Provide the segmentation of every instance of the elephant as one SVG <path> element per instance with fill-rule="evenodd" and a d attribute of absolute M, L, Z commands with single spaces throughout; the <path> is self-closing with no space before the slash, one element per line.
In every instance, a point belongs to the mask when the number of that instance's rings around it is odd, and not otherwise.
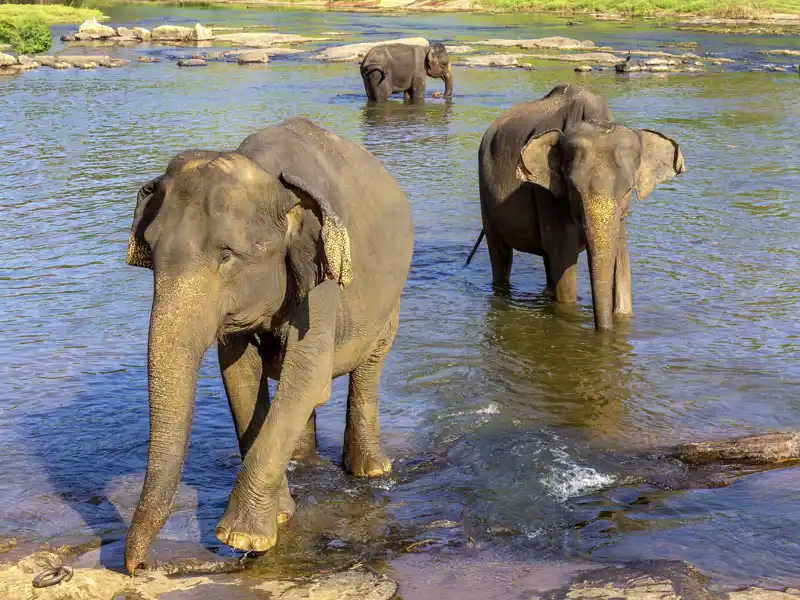
<path fill-rule="evenodd" d="M 388 44 L 376 46 L 369 50 L 359 66 L 367 96 L 370 101 L 386 102 L 392 93 L 403 92 L 405 101 L 419 101 L 423 99 L 426 86 L 426 76 L 441 79 L 445 82 L 445 91 L 443 95 L 448 98 L 452 96 L 453 80 L 452 68 L 445 46 L 440 43 L 434 43 L 427 47 L 398 44 Z"/>
<path fill-rule="evenodd" d="M 555 87 L 542 99 L 517 104 L 498 117 L 483 136 L 478 155 L 480 200 L 483 228 L 467 264 L 485 235 L 491 263 L 493 283 L 499 290 L 508 287 L 514 250 L 543 256 L 548 288 L 559 303 L 576 303 L 576 271 L 578 256 L 584 249 L 588 250 L 595 327 L 600 330 L 613 328 L 612 313 L 632 315 L 630 265 L 625 221 L 634 188 L 639 199 L 645 199 L 657 185 L 685 171 L 683 155 L 676 141 L 660 133 L 645 129 L 637 131 L 616 123 L 605 101 L 585 87 L 561 84 Z"/>
<path fill-rule="evenodd" d="M 184 461 L 191 424 L 198 369 L 204 353 L 217 339 L 220 369 L 241 452 L 242 465 L 215 535 L 223 542 L 242 551 L 266 551 L 276 544 L 278 523 L 290 519 L 295 508 L 286 477 L 286 467 L 299 439 L 314 444 L 313 411 L 329 398 L 332 378 L 349 375 L 343 454 L 343 467 L 353 475 L 371 477 L 389 473 L 392 464 L 381 446 L 378 409 L 378 379 L 398 327 L 400 295 L 407 279 L 413 245 L 413 224 L 408 199 L 395 180 L 371 153 L 304 118 L 294 118 L 254 132 L 233 151 L 184 151 L 172 159 L 164 173 L 140 188 L 129 241 L 127 264 L 153 269 L 154 286 L 148 345 L 150 436 L 145 483 L 127 536 L 125 566 L 132 574 L 145 559 L 150 545 L 166 521 Z M 270 405 L 268 380 L 279 381 Z"/>

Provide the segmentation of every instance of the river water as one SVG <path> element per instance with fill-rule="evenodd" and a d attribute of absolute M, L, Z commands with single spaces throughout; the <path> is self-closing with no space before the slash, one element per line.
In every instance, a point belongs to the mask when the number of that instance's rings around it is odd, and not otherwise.
<path fill-rule="evenodd" d="M 264 564 L 279 567 L 302 556 L 317 564 L 374 552 L 390 557 L 416 543 L 418 552 L 524 561 L 564 559 L 612 562 L 656 557 L 688 560 L 721 583 L 800 584 L 800 470 L 776 468 L 713 488 L 656 452 L 678 442 L 800 427 L 799 301 L 800 297 L 800 115 L 797 76 L 736 70 L 718 74 L 623 77 L 604 72 L 581 77 L 564 64 L 541 65 L 537 71 L 456 68 L 453 103 L 429 99 L 425 106 L 366 107 L 356 64 L 319 64 L 295 57 L 253 69 L 215 62 L 202 69 L 179 69 L 170 61 L 86 72 L 43 69 L 0 81 L 0 299 L 0 537 L 42 541 L 82 535 L 121 536 L 138 498 L 147 449 L 146 340 L 152 285 L 150 271 L 124 266 L 126 242 L 138 188 L 183 148 L 233 148 L 253 130 L 299 113 L 363 145 L 382 159 L 410 196 L 416 227 L 415 255 L 403 301 L 400 331 L 383 373 L 381 392 L 383 438 L 396 467 L 392 476 L 368 482 L 348 478 L 339 468 L 347 381 L 335 381 L 332 400 L 318 412 L 321 452 L 332 464 L 291 475 L 299 511 Z M 539 258 L 517 254 L 509 297 L 493 296 L 485 246 L 467 269 L 463 263 L 480 229 L 476 153 L 481 136 L 493 119 L 516 102 L 540 97 L 558 82 L 584 82 L 608 99 L 619 122 L 669 133 L 680 142 L 689 170 L 633 206 L 629 221 L 635 315 L 612 335 L 594 332 L 586 260 L 580 264 L 578 308 L 560 312 L 543 298 L 544 272 Z M 697 40 L 702 52 L 724 52 L 747 66 L 761 49 L 798 46 L 786 38 L 740 38 L 673 31 L 648 25 L 601 24 L 566 28 L 564 19 L 514 15 L 371 15 L 125 5 L 104 9 L 116 24 L 271 25 L 286 33 L 350 32 L 356 40 L 416 35 L 445 40 L 568 35 L 619 48 L 654 49 L 665 41 Z M 213 534 L 240 462 L 213 349 L 203 363 L 188 460 L 164 540 L 218 547 Z M 187 54 L 186 49 L 145 47 L 114 51 L 121 56 Z M 424 528 L 435 520 L 452 520 L 450 527 Z"/>

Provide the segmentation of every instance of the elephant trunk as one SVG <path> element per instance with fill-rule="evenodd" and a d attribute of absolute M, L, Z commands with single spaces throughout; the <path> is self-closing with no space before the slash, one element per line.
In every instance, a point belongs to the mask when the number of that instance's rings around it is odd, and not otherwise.
<path fill-rule="evenodd" d="M 443 79 L 445 83 L 445 88 L 444 97 L 452 97 L 453 84 L 452 65 L 448 63 L 448 65 L 444 75 L 443 74 Z"/>
<path fill-rule="evenodd" d="M 584 202 L 585 230 L 589 260 L 594 316 L 596 329 L 612 329 L 613 297 L 613 288 L 617 241 L 619 230 L 618 206 L 616 201 L 609 197 L 596 197 Z"/>
<path fill-rule="evenodd" d="M 150 323 L 148 347 L 148 372 L 150 431 L 147 467 L 144 485 L 127 537 L 124 565 L 131 574 L 145 561 L 148 549 L 168 518 L 171 502 L 179 482 L 188 442 L 192 419 L 198 369 L 205 351 L 213 341 L 217 326 L 214 322 L 205 324 L 200 317 L 205 311 L 207 295 L 200 292 L 199 280 L 190 278 L 157 278 Z"/>

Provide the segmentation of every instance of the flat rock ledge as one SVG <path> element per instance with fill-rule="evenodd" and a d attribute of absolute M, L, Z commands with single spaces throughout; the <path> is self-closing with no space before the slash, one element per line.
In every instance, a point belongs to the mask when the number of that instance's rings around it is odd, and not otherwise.
<path fill-rule="evenodd" d="M 312 59 L 331 62 L 336 62 L 359 61 L 365 56 L 370 49 L 377 46 L 389 44 L 401 44 L 419 46 L 428 46 L 430 42 L 426 39 L 421 37 L 415 37 L 411 38 L 403 38 L 374 42 L 359 43 L 332 47 L 327 48 L 316 54 L 311 57 Z"/>
<path fill-rule="evenodd" d="M 569 38 L 556 36 L 543 38 L 518 40 L 508 39 L 491 39 L 474 42 L 474 45 L 479 45 L 501 47 L 519 47 L 523 49 L 549 49 L 572 50 L 594 50 L 598 48 L 592 40 L 580 40 Z"/>
<path fill-rule="evenodd" d="M 39 551 L 15 562 L 0 566 L 0 598 L 18 600 L 157 600 L 162 597 L 171 600 L 210 600 L 222 598 L 245 598 L 252 600 L 388 600 L 395 595 L 398 586 L 392 581 L 362 568 L 358 568 L 300 579 L 264 580 L 242 577 L 236 574 L 218 574 L 184 577 L 171 577 L 169 569 L 144 571 L 133 578 L 118 572 L 100 568 L 75 568 L 72 578 L 53 587 L 37 589 L 31 584 L 35 575 L 47 569 L 65 564 L 71 559 L 58 551 Z"/>
<path fill-rule="evenodd" d="M 164 25 L 157 27 L 151 31 L 140 27 L 129 28 L 124 26 L 114 28 L 97 22 L 94 17 L 81 24 L 78 31 L 61 37 L 63 42 L 89 42 L 104 41 L 120 43 L 159 42 L 191 42 L 210 41 L 213 37 L 213 30 L 198 23 L 193 27 L 173 25 Z"/>
<path fill-rule="evenodd" d="M 710 585 L 709 579 L 690 564 L 679 561 L 659 560 L 661 561 L 643 561 L 622 567 L 613 566 L 582 574 L 575 578 L 569 586 L 539 595 L 537 600 L 758 600 L 797 600 L 800 596 L 800 589 L 772 590 L 754 587 L 732 592 L 715 591 Z"/>
<path fill-rule="evenodd" d="M 43 66 L 58 69 L 78 68 L 85 69 L 93 69 L 98 67 L 111 68 L 116 68 L 128 65 L 130 61 L 105 55 L 85 56 L 77 56 L 63 55 L 59 56 L 39 55 L 32 57 L 21 55 L 16 57 L 6 54 L 0 53 L 0 75 L 13 75 L 20 74 L 30 69 L 36 69 Z"/>

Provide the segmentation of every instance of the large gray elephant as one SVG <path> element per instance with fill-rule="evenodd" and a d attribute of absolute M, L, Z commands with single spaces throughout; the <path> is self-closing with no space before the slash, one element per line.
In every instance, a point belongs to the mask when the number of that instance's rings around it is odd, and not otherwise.
<path fill-rule="evenodd" d="M 427 47 L 398 44 L 387 44 L 373 47 L 362 60 L 360 70 L 368 100 L 385 102 L 393 92 L 404 92 L 405 101 L 418 101 L 423 99 L 426 86 L 426 77 L 441 78 L 445 83 L 444 97 L 452 96 L 453 80 L 452 70 L 447 51 L 442 43 L 434 43 Z"/>
<path fill-rule="evenodd" d="M 265 551 L 276 543 L 277 524 L 291 517 L 294 508 L 285 473 L 291 455 L 306 428 L 306 442 L 313 444 L 313 410 L 329 398 L 332 377 L 350 374 L 343 456 L 344 467 L 355 476 L 375 476 L 390 472 L 391 464 L 380 443 L 377 393 L 380 373 L 398 324 L 399 299 L 407 277 L 413 246 L 413 225 L 407 197 L 379 161 L 364 149 L 306 120 L 295 118 L 250 134 L 234 152 L 185 151 L 172 159 L 164 174 L 140 189 L 128 249 L 127 263 L 154 269 L 154 294 L 149 333 L 148 359 L 150 438 L 145 484 L 128 533 L 125 566 L 132 573 L 145 559 L 150 544 L 165 523 L 182 468 L 190 430 L 198 368 L 206 349 L 218 339 L 220 367 L 241 450 L 242 465 L 216 534 L 221 541 L 241 550 Z M 279 381 L 274 399 L 269 406 L 268 378 Z"/>
<path fill-rule="evenodd" d="M 612 328 L 612 311 L 621 314 L 631 314 L 630 264 L 625 220 L 634 188 L 640 200 L 646 198 L 656 186 L 685 170 L 682 154 L 676 142 L 663 134 L 643 129 L 636 131 L 615 123 L 611 111 L 603 100 L 586 88 L 573 85 L 559 85 L 538 101 L 520 103 L 502 114 L 485 132 L 479 151 L 479 180 L 482 220 L 490 257 L 494 285 L 501 287 L 508 286 L 514 250 L 543 256 L 548 286 L 558 302 L 576 302 L 576 267 L 579 254 L 588 248 L 595 325 L 599 330 Z"/>

